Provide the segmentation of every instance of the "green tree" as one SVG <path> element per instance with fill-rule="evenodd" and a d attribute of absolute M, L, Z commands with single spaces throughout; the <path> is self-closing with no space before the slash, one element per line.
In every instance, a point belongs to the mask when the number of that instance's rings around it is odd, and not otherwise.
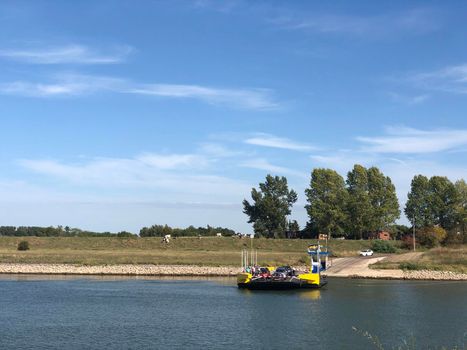
<path fill-rule="evenodd" d="M 449 229 L 455 227 L 456 223 L 456 209 L 458 198 L 456 188 L 452 182 L 446 177 L 434 176 L 429 179 L 429 188 L 430 192 L 429 201 L 430 209 L 435 225 L 439 225 L 445 229 Z"/>
<path fill-rule="evenodd" d="M 297 238 L 298 235 L 300 231 L 300 227 L 297 221 L 295 220 L 293 220 L 288 222 L 287 234 L 287 238 Z"/>
<path fill-rule="evenodd" d="M 356 164 L 352 170 L 353 171 L 348 172 L 347 179 L 347 185 L 349 196 L 347 204 L 347 226 L 349 231 L 354 238 L 362 239 L 364 232 L 368 232 L 370 230 L 372 211 L 368 187 L 368 174 L 366 168 L 360 165 Z"/>
<path fill-rule="evenodd" d="M 457 215 L 457 225 L 461 233 L 465 236 L 467 233 L 467 184 L 464 179 L 456 181 L 455 186 L 457 194 L 456 217 Z"/>
<path fill-rule="evenodd" d="M 346 214 L 345 210 L 347 202 L 348 196 L 344 180 L 336 171 L 329 169 L 317 169 L 313 170 L 311 176 L 310 187 L 305 190 L 306 197 L 309 204 L 305 206 L 309 217 L 309 223 L 318 233 L 327 233 L 331 238 L 331 234 L 339 234 L 344 232 L 344 227 L 346 220 Z"/>
<path fill-rule="evenodd" d="M 417 240 L 420 245 L 432 248 L 436 246 L 443 242 L 447 235 L 446 230 L 438 226 L 432 227 L 424 227 L 418 230 L 416 234 Z"/>
<path fill-rule="evenodd" d="M 259 190 L 252 188 L 251 195 L 254 204 L 250 204 L 246 199 L 243 202 L 244 209 L 243 212 L 250 217 L 248 223 L 253 223 L 254 233 L 260 236 L 273 237 L 284 237 L 287 227 L 287 221 L 286 217 L 291 213 L 291 207 L 297 200 L 297 195 L 295 191 L 288 189 L 287 180 L 285 177 L 267 175 L 265 183 L 259 183 Z"/>
<path fill-rule="evenodd" d="M 409 221 L 417 227 L 416 228 L 433 226 L 433 218 L 430 207 L 430 187 L 428 178 L 422 175 L 416 175 L 412 180 L 411 185 L 411 189 L 408 195 L 408 199 L 406 203 L 404 211 Z"/>
<path fill-rule="evenodd" d="M 372 167 L 367 170 L 368 180 L 368 191 L 371 207 L 370 230 L 374 231 L 386 229 L 396 221 L 400 216 L 399 204 L 395 188 L 390 178 L 386 176 L 376 167 Z"/>

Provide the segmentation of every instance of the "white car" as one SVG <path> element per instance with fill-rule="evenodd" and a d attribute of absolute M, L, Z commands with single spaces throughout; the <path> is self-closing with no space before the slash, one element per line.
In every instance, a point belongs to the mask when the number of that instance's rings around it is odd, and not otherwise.
<path fill-rule="evenodd" d="M 363 250 L 359 252 L 359 255 L 362 256 L 371 256 L 373 255 L 373 251 L 370 249 L 365 249 L 367 250 Z"/>

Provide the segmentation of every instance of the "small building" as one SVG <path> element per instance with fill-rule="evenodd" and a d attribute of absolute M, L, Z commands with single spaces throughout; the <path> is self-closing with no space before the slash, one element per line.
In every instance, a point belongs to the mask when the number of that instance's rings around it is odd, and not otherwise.
<path fill-rule="evenodd" d="M 217 238 L 218 237 L 222 237 L 222 233 L 216 233 Z"/>
<path fill-rule="evenodd" d="M 391 240 L 391 236 L 389 232 L 385 231 L 375 231 L 377 232 L 372 232 L 368 233 L 367 238 L 367 239 L 372 240 L 376 239 L 381 240 Z"/>

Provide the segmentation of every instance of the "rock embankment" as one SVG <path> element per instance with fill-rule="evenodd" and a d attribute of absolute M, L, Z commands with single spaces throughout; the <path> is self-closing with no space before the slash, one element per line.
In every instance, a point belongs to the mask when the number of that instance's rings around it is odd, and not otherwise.
<path fill-rule="evenodd" d="M 419 271 L 406 271 L 399 269 L 370 269 L 369 265 L 373 264 L 386 258 L 384 257 L 367 258 L 355 257 L 348 258 L 337 258 L 333 260 L 333 265 L 324 274 L 330 277 L 370 278 L 377 279 L 391 279 L 424 280 L 456 280 L 467 281 L 467 274 L 457 273 L 446 271 L 418 270 Z"/>
<path fill-rule="evenodd" d="M 129 264 L 123 265 L 106 265 L 92 266 L 64 264 L 31 264 L 9 263 L 2 263 L 0 266 L 0 273 L 7 274 L 53 274 L 68 275 L 105 275 L 164 276 L 234 276 L 241 271 L 239 267 L 215 267 L 182 265 L 133 265 Z"/>
<path fill-rule="evenodd" d="M 133 265 L 129 264 L 123 265 L 101 265 L 95 266 L 64 264 L 32 264 L 10 263 L 0 263 L 0 274 L 33 274 L 56 275 L 110 275 L 133 276 L 234 276 L 242 270 L 238 267 L 230 266 L 217 267 L 186 265 Z M 426 270 L 416 271 L 390 270 L 377 270 L 368 268 L 368 263 L 381 259 L 377 258 L 350 264 L 345 264 L 343 268 L 337 264 L 323 274 L 332 277 L 391 279 L 424 280 L 460 280 L 467 281 L 467 274 L 458 273 L 443 271 L 430 271 Z M 296 270 L 302 272 L 306 271 L 306 266 L 301 266 L 296 268 Z"/>
<path fill-rule="evenodd" d="M 408 279 L 431 280 L 462 280 L 467 281 L 467 274 L 451 272 L 449 271 L 443 271 L 421 270 L 416 271 L 404 271 L 404 279 Z"/>

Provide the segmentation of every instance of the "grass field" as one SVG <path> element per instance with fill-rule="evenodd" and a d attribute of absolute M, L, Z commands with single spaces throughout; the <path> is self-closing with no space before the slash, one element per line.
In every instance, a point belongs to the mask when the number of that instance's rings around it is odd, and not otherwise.
<path fill-rule="evenodd" d="M 380 269 L 398 269 L 400 268 L 412 270 L 426 270 L 449 271 L 464 273 L 467 273 L 467 245 L 460 245 L 462 246 L 450 247 L 436 248 L 417 254 L 404 254 L 397 256 L 393 256 L 370 266 L 373 268 Z"/>
<path fill-rule="evenodd" d="M 223 237 L 204 237 L 200 239 L 187 237 L 172 239 L 169 244 L 162 243 L 160 238 L 57 237 L 0 237 L 0 262 L 19 263 L 63 263 L 92 265 L 113 264 L 174 264 L 220 266 L 230 266 L 240 265 L 241 255 L 241 250 L 252 245 L 258 252 L 258 262 L 262 264 L 281 265 L 281 264 L 302 265 L 308 262 L 306 247 L 314 240 L 262 239 L 258 239 Z M 336 256 L 356 256 L 359 250 L 370 247 L 371 242 L 367 241 L 339 240 L 332 240 L 328 249 Z M 17 251 L 17 244 L 23 240 L 29 241 L 30 251 Z"/>

